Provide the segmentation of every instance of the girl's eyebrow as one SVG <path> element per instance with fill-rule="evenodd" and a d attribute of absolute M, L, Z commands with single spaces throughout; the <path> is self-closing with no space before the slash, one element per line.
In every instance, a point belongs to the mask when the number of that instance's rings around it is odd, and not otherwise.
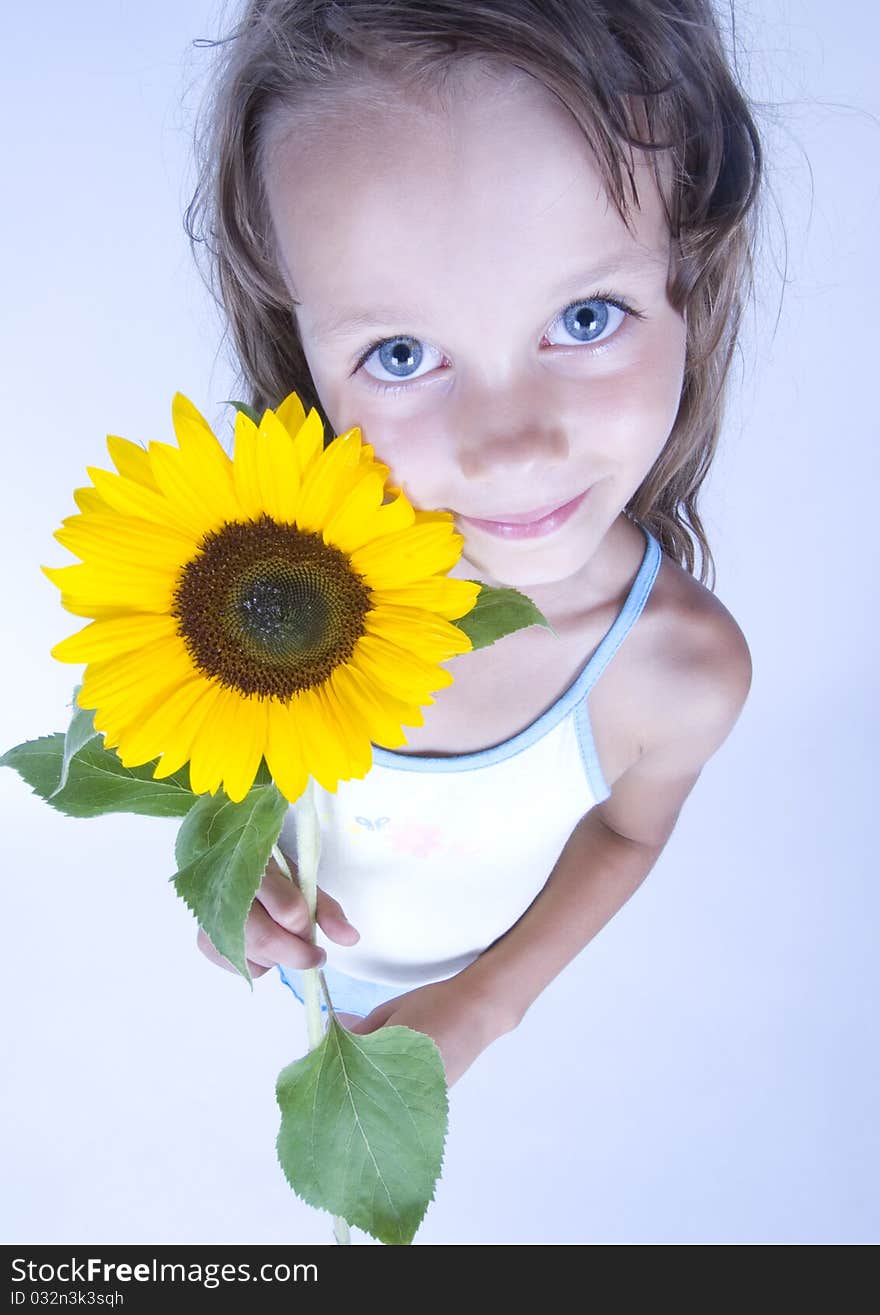
<path fill-rule="evenodd" d="M 389 307 L 378 306 L 368 309 L 350 310 L 346 309 L 329 314 L 316 320 L 312 328 L 313 337 L 328 339 L 338 337 L 355 330 L 371 328 L 383 323 L 398 324 L 418 319 L 422 313 L 415 308 Z"/>
<path fill-rule="evenodd" d="M 552 295 L 556 297 L 565 297 L 569 292 L 584 288 L 602 279 L 620 274 L 635 275 L 668 270 L 669 255 L 668 251 L 661 251 L 640 247 L 630 247 L 609 254 L 599 263 L 573 277 L 567 278 L 555 288 Z"/>
<path fill-rule="evenodd" d="M 597 265 L 574 276 L 569 276 L 552 291 L 553 298 L 563 298 L 571 292 L 585 289 L 599 279 L 622 273 L 635 274 L 668 270 L 668 253 L 641 248 L 627 248 L 610 254 Z M 342 309 L 319 318 L 312 327 L 312 336 L 322 339 L 331 339 L 343 336 L 353 331 L 374 328 L 381 324 L 400 325 L 424 318 L 424 313 L 415 307 L 396 307 L 377 306 L 367 309 Z"/>

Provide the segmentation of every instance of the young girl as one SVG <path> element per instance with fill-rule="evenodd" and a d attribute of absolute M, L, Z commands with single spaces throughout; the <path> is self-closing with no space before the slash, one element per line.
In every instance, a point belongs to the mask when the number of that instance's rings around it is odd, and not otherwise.
<path fill-rule="evenodd" d="M 223 48 L 199 184 L 186 218 L 191 238 L 204 236 L 252 405 L 275 407 L 292 389 L 321 412 L 329 437 L 356 424 L 417 506 L 451 510 L 465 545 L 454 575 L 519 588 L 534 600 L 556 631 L 534 626 L 449 663 L 454 677 L 398 752 L 377 748 L 369 775 L 316 794 L 323 835 L 315 945 L 309 941 L 306 900 L 271 861 L 246 926 L 251 973 L 275 966 L 295 993 L 301 971 L 321 963 L 339 1020 L 357 1033 L 401 1023 L 433 1037 L 452 1084 L 494 1038 L 516 1026 L 532 1002 L 629 898 L 654 865 L 701 770 L 735 725 L 751 682 L 750 652 L 737 623 L 706 585 L 710 555 L 695 504 L 718 440 L 724 388 L 750 274 L 762 156 L 755 125 L 727 64 L 709 0 L 517 0 L 475 5 L 446 0 L 253 0 Z M 280 847 L 296 856 L 292 811 Z M 199 948 L 220 966 L 230 967 L 200 932 Z M 694 540 L 702 551 L 701 579 L 694 578 Z"/>

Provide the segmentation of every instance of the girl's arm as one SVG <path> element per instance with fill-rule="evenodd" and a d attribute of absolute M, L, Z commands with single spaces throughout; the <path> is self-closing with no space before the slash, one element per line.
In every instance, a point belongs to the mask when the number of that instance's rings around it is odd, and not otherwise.
<path fill-rule="evenodd" d="M 739 716 L 750 686 L 751 663 L 746 641 L 727 611 L 713 623 L 711 644 L 690 645 L 690 653 L 676 663 L 676 672 L 664 681 L 662 707 L 665 729 L 652 735 L 644 755 L 615 783 L 611 797 L 593 808 L 576 826 L 542 890 L 518 921 L 465 969 L 448 979 L 415 989 L 380 1005 L 350 1030 L 364 1034 L 386 1025 L 402 1024 L 431 1035 L 440 1050 L 450 1087 L 494 1039 L 516 1027 L 536 998 L 628 900 L 654 866 L 706 761 L 723 743 Z"/>
<path fill-rule="evenodd" d="M 540 993 L 618 911 L 651 871 L 673 830 L 682 807 L 708 758 L 721 746 L 737 720 L 750 688 L 752 669 L 747 643 L 729 612 L 714 621 L 710 653 L 704 649 L 700 661 L 681 664 L 669 684 L 664 729 L 638 761 L 615 784 L 611 797 L 593 808 L 576 827 L 541 892 L 517 922 L 454 979 L 466 997 L 472 996 L 486 1013 L 487 1029 L 499 1033 L 513 1029 Z"/>

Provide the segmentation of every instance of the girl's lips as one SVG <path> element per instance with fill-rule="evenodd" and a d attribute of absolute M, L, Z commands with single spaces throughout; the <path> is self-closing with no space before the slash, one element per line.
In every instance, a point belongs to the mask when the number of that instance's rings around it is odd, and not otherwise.
<path fill-rule="evenodd" d="M 525 513 L 512 514 L 504 520 L 486 520 L 461 515 L 459 519 L 498 537 L 513 539 L 540 537 L 552 533 L 569 519 L 587 496 L 589 488 L 570 501 L 550 508 L 541 508 Z"/>

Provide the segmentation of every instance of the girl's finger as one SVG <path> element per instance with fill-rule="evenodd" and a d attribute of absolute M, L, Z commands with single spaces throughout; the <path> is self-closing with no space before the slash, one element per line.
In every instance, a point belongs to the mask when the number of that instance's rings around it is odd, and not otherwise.
<path fill-rule="evenodd" d="M 300 969 L 319 967 L 326 961 L 326 953 L 308 940 L 287 931 L 266 910 L 262 903 L 255 899 L 248 917 L 245 929 L 247 956 L 258 965 L 272 967 L 278 964 Z"/>
<path fill-rule="evenodd" d="M 270 858 L 257 898 L 277 922 L 291 932 L 306 937 L 309 927 L 308 908 L 305 898 L 296 882 L 298 875 L 294 864 L 289 864 L 294 881 L 288 880 L 281 871 L 275 860 Z M 316 901 L 316 921 L 326 935 L 336 942 L 347 945 L 355 944 L 359 939 L 359 933 L 348 920 L 339 902 L 318 886 Z"/>
<path fill-rule="evenodd" d="M 348 945 L 356 943 L 360 938 L 360 934 L 347 918 L 339 902 L 318 886 L 316 900 L 316 920 L 325 934 L 333 940 Z"/>
<path fill-rule="evenodd" d="M 306 900 L 295 880 L 289 880 L 281 871 L 274 859 L 270 859 L 261 884 L 256 894 L 255 905 L 258 901 L 268 913 L 279 925 L 295 935 L 307 936 L 309 929 L 309 918 Z M 296 870 L 292 867 L 291 872 L 295 878 Z"/>
<path fill-rule="evenodd" d="M 308 941 L 288 933 L 274 921 L 260 904 L 255 900 L 248 917 L 245 929 L 246 959 L 252 975 L 260 976 L 278 963 L 300 969 L 317 967 L 323 964 L 326 958 L 325 952 Z M 219 953 L 205 933 L 200 929 L 197 938 L 197 946 L 211 961 L 231 972 L 238 971 Z"/>
<path fill-rule="evenodd" d="M 197 947 L 210 961 L 225 970 L 239 975 L 237 969 L 223 956 L 218 952 L 204 931 L 200 927 L 197 936 Z M 247 964 L 252 977 L 259 977 L 269 970 L 267 967 L 253 963 L 250 959 L 246 959 Z"/>

